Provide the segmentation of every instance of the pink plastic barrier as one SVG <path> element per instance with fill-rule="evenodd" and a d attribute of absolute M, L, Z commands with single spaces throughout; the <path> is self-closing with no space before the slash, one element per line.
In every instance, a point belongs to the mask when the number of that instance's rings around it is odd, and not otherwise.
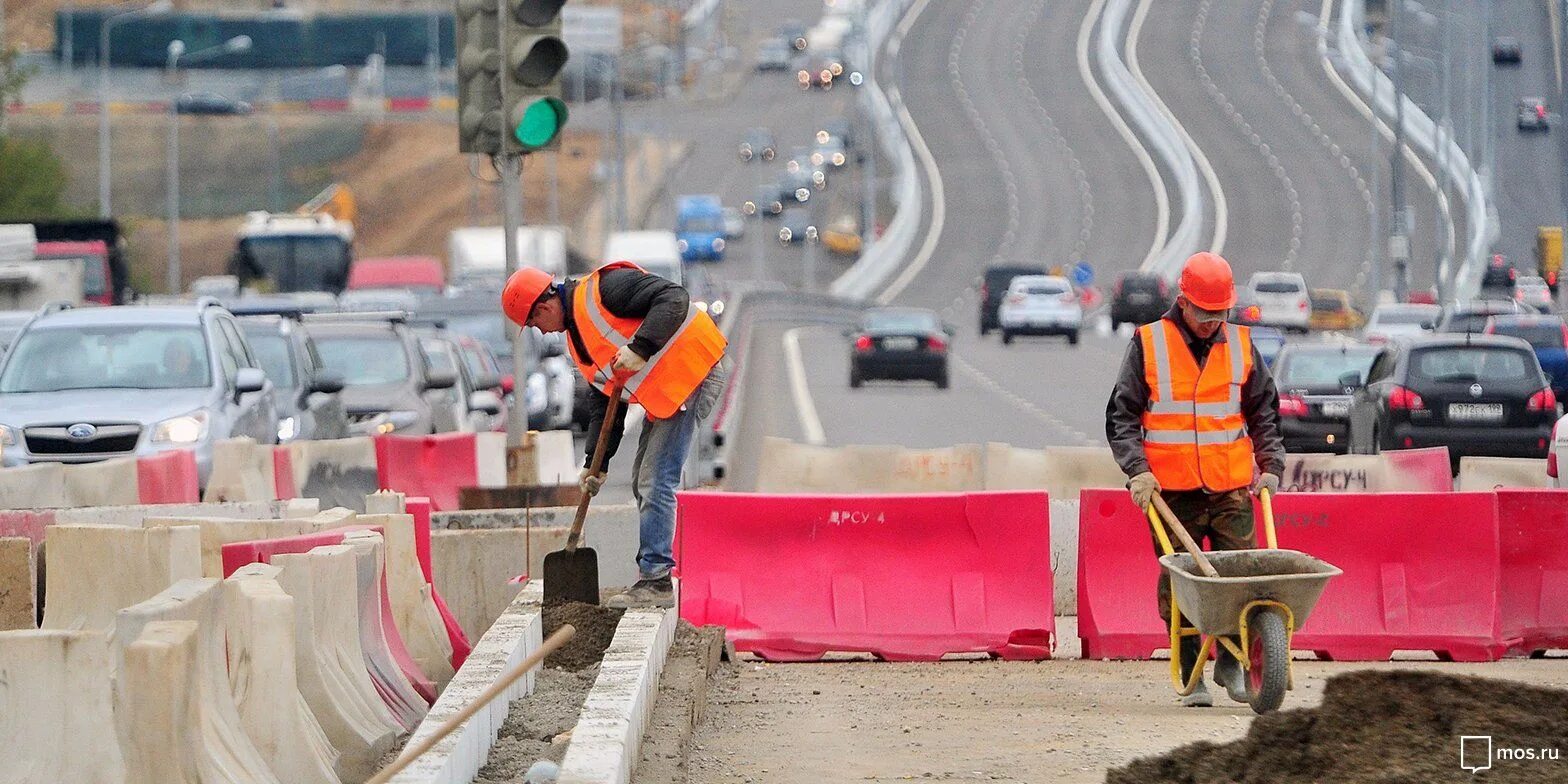
<path fill-rule="evenodd" d="M 457 620 L 435 588 L 431 558 L 431 501 L 427 498 L 405 498 L 405 511 L 414 518 L 416 551 L 425 581 L 430 585 L 432 597 L 440 614 L 453 649 L 452 664 L 455 669 L 460 668 L 473 648 Z"/>
<path fill-rule="evenodd" d="M 175 450 L 148 457 L 137 458 L 138 490 L 139 501 L 143 504 L 195 503 L 200 502 L 199 477 L 194 453 L 188 450 Z"/>
<path fill-rule="evenodd" d="M 1553 648 L 1568 648 L 1568 490 L 1521 490 L 1501 489 L 1496 492 L 1499 513 L 1501 556 L 1502 637 L 1508 642 L 1510 651 L 1525 654 Z"/>
<path fill-rule="evenodd" d="M 865 651 L 889 660 L 935 660 L 948 653 L 987 652 L 1014 659 L 1048 659 L 1054 642 L 1048 499 L 1044 492 L 1015 492 L 871 496 L 807 496 L 691 492 L 679 494 L 677 542 L 682 617 L 695 624 L 722 623 L 737 648 L 777 661 L 815 660 L 828 651 Z"/>
<path fill-rule="evenodd" d="M 223 571 L 226 577 L 245 564 L 258 562 L 270 563 L 272 557 L 279 554 L 308 552 L 316 547 L 342 544 L 347 533 L 360 530 L 373 530 L 382 534 L 380 526 L 346 526 L 312 534 L 226 544 L 222 546 Z M 433 705 L 438 691 L 434 684 L 421 670 L 407 650 L 394 620 L 383 575 L 381 590 L 381 610 L 383 631 L 389 648 L 400 670 L 419 694 Z"/>
<path fill-rule="evenodd" d="M 277 499 L 282 500 L 298 498 L 298 492 L 295 484 L 290 453 L 286 447 L 282 446 L 273 447 L 273 456 L 275 495 Z"/>
<path fill-rule="evenodd" d="M 46 526 L 54 524 L 56 515 L 50 510 L 0 510 L 0 537 L 25 537 L 31 540 L 35 546 L 43 543 Z"/>
<path fill-rule="evenodd" d="M 1279 546 L 1309 553 L 1344 569 L 1344 574 L 1330 582 L 1310 619 L 1295 637 L 1293 647 L 1327 658 L 1362 661 L 1387 660 L 1397 650 L 1436 651 L 1441 658 L 1465 661 L 1495 660 L 1504 650 L 1500 627 L 1498 519 L 1496 497 L 1489 493 L 1282 494 L 1274 501 Z M 1079 626 L 1086 658 L 1147 658 L 1154 650 L 1169 647 L 1154 601 L 1158 568 L 1147 523 L 1122 490 L 1085 490 L 1082 495 L 1079 550 Z"/>
<path fill-rule="evenodd" d="M 1428 448 L 1387 450 L 1380 453 L 1387 464 L 1413 490 L 1436 492 L 1453 492 L 1453 474 L 1447 447 L 1430 447 Z"/>
<path fill-rule="evenodd" d="M 475 434 L 452 433 L 426 436 L 407 436 L 385 435 L 375 437 L 377 472 L 380 488 L 400 491 L 411 496 L 427 497 L 435 511 L 450 511 L 459 509 L 459 488 L 477 486 L 479 469 Z"/>

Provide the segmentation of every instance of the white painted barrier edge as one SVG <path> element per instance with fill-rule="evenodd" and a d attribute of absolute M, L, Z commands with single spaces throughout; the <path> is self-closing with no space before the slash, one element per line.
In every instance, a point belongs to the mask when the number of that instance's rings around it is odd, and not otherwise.
<path fill-rule="evenodd" d="M 565 755 L 558 780 L 559 784 L 628 784 L 633 766 L 640 754 L 641 739 L 652 714 L 660 677 L 677 625 L 677 612 L 672 608 L 667 610 L 628 610 L 623 617 L 601 663 L 598 677 L 587 695 Z"/>

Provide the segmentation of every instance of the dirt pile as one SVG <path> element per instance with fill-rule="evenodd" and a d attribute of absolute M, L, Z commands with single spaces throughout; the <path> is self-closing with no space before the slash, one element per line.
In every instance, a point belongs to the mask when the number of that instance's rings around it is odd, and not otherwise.
<path fill-rule="evenodd" d="M 519 781 L 526 770 L 537 760 L 547 759 L 560 764 L 567 748 L 566 738 L 559 736 L 575 728 L 582 704 L 598 673 L 597 665 L 576 672 L 545 668 L 538 669 L 534 694 L 511 703 L 507 717 L 483 767 L 475 780 L 475 784 L 496 784 Z"/>
<path fill-rule="evenodd" d="M 1137 760 L 1106 775 L 1108 784 L 1414 784 L 1472 781 L 1472 772 L 1460 768 L 1460 735 L 1492 735 L 1495 747 L 1568 750 L 1568 692 L 1506 681 L 1409 671 L 1377 672 L 1361 670 L 1329 679 L 1321 706 L 1257 717 L 1243 739 L 1223 745 L 1202 742 L 1180 747 L 1165 755 Z M 1488 782 L 1529 782 L 1568 781 L 1568 761 L 1497 761 L 1485 775 Z"/>
<path fill-rule="evenodd" d="M 545 667 L 576 671 L 598 664 L 612 641 L 616 628 L 624 610 L 576 602 L 546 605 L 542 608 L 543 634 L 547 638 L 563 625 L 570 624 L 576 629 L 571 640 L 548 656 L 545 661 Z"/>

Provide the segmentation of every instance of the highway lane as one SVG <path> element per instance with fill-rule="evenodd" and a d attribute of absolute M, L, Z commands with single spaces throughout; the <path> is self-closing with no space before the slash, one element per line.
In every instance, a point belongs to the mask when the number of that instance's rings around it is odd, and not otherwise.
<path fill-rule="evenodd" d="M 1490 132 L 1495 143 L 1496 169 L 1493 182 L 1501 228 L 1497 249 L 1522 269 L 1535 270 L 1535 240 L 1537 226 L 1561 225 L 1565 217 L 1561 175 L 1565 164 L 1561 142 L 1556 138 L 1564 128 L 1554 128 L 1551 133 L 1521 133 L 1516 128 L 1516 107 L 1519 97 L 1538 96 L 1553 102 L 1557 93 L 1547 4 L 1538 0 L 1497 0 L 1493 5 L 1492 34 L 1517 38 L 1522 46 L 1522 63 L 1518 66 L 1492 66 L 1489 61 L 1483 66 L 1492 69 L 1493 84 Z M 1562 115 L 1565 107 L 1555 107 L 1555 111 Z"/>

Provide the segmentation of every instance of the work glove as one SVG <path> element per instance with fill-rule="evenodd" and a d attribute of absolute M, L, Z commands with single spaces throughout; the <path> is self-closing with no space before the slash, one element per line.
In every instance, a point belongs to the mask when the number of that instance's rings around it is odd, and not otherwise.
<path fill-rule="evenodd" d="M 595 496 L 603 486 L 604 478 L 603 472 L 596 474 L 592 472 L 587 468 L 583 468 L 580 473 L 579 482 L 579 488 L 582 493 L 589 497 Z"/>
<path fill-rule="evenodd" d="M 1254 494 L 1260 494 L 1266 488 L 1271 495 L 1278 492 L 1281 482 L 1280 476 L 1270 473 L 1260 473 L 1254 482 L 1251 489 Z"/>
<path fill-rule="evenodd" d="M 1128 488 L 1136 505 L 1140 510 L 1147 509 L 1155 496 L 1161 489 L 1160 484 L 1153 473 L 1145 471 L 1132 477 L 1128 483 Z"/>
<path fill-rule="evenodd" d="M 612 368 L 615 372 L 622 373 L 634 374 L 642 370 L 648 361 L 636 353 L 629 345 L 619 348 L 613 361 Z"/>

